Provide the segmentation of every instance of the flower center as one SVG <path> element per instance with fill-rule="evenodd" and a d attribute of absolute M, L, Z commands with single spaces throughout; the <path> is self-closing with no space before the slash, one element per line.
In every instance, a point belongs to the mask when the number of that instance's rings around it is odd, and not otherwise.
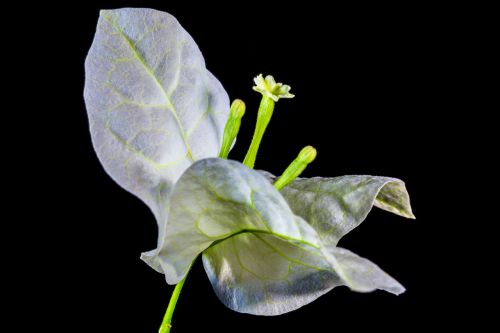
<path fill-rule="evenodd" d="M 290 86 L 275 82 L 274 78 L 270 74 L 264 78 L 261 74 L 254 78 L 255 85 L 252 89 L 262 94 L 262 98 L 258 112 L 256 125 L 251 144 L 243 162 L 246 166 L 253 169 L 255 164 L 257 154 L 264 134 L 271 119 L 274 110 L 275 104 L 280 98 L 292 98 L 295 96 L 289 93 Z M 239 131 L 242 117 L 245 113 L 245 103 L 237 98 L 231 105 L 230 112 L 224 131 L 223 139 L 219 157 L 226 159 Z M 300 152 L 297 157 L 287 168 L 274 184 L 279 191 L 298 177 L 315 158 L 317 154 L 316 149 L 311 146 L 306 146 Z"/>

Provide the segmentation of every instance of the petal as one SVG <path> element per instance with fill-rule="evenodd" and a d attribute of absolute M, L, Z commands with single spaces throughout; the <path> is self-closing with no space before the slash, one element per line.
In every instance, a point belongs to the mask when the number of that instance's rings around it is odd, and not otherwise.
<path fill-rule="evenodd" d="M 272 91 L 275 87 L 276 86 L 276 82 L 273 76 L 271 75 L 267 75 L 265 78 L 265 83 L 267 84 L 267 88 Z"/>
<path fill-rule="evenodd" d="M 184 277 L 194 259 L 207 248 L 214 244 L 238 234 L 251 232 L 261 234 L 268 234 L 309 249 L 319 249 L 319 239 L 315 231 L 299 217 L 295 216 L 280 193 L 259 173 L 238 162 L 215 158 L 202 160 L 195 163 L 181 176 L 171 195 L 168 220 L 157 251 L 146 258 L 149 263 L 163 271 L 169 284 L 175 284 Z"/>
<path fill-rule="evenodd" d="M 120 185 L 140 198 L 152 209 L 158 221 L 164 218 L 164 204 L 176 180 L 195 160 L 218 155 L 224 126 L 229 112 L 229 98 L 221 85 L 206 68 L 203 57 L 195 42 L 172 15 L 151 9 L 126 8 L 101 11 L 94 40 L 85 62 L 86 78 L 84 96 L 88 113 L 93 144 L 99 158 L 108 174 Z"/>

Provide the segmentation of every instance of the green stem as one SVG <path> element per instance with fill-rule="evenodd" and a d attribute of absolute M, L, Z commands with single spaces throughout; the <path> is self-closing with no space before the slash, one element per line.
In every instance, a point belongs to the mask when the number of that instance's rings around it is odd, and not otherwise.
<path fill-rule="evenodd" d="M 246 166 L 253 169 L 259 147 L 265 131 L 269 123 L 273 113 L 275 103 L 270 97 L 263 96 L 260 104 L 258 113 L 256 126 L 255 130 L 250 147 L 247 153 L 243 162 Z"/>
<path fill-rule="evenodd" d="M 179 297 L 185 281 L 187 277 L 187 276 L 183 279 L 176 285 L 169 302 L 165 315 L 159 330 L 159 333 L 169 333 L 172 326 L 171 324 L 172 320 L 172 317 Z"/>
<path fill-rule="evenodd" d="M 294 160 L 286 170 L 283 175 L 278 178 L 273 185 L 276 189 L 280 190 L 285 186 L 292 182 L 294 180 L 304 171 L 308 164 Z"/>

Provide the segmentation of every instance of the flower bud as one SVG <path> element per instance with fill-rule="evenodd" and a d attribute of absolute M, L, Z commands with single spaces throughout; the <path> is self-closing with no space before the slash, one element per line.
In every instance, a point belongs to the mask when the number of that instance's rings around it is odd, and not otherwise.
<path fill-rule="evenodd" d="M 246 108 L 245 104 L 242 100 L 238 99 L 235 99 L 231 105 L 230 112 L 230 116 L 236 118 L 240 119 L 244 116 Z"/>
<path fill-rule="evenodd" d="M 315 148 L 311 146 L 305 146 L 300 152 L 297 157 L 287 168 L 283 173 L 275 182 L 273 185 L 279 190 L 293 181 L 304 171 L 308 164 L 312 162 L 316 158 L 317 152 Z"/>
<path fill-rule="evenodd" d="M 311 163 L 316 158 L 317 154 L 317 152 L 315 148 L 311 146 L 305 146 L 300 152 L 297 158 L 297 160 L 303 162 L 307 164 Z"/>
<path fill-rule="evenodd" d="M 241 124 L 241 120 L 245 113 L 246 106 L 244 102 L 239 99 L 235 99 L 231 105 L 229 116 L 224 129 L 222 144 L 220 152 L 218 157 L 226 159 L 232 147 L 240 128 Z"/>

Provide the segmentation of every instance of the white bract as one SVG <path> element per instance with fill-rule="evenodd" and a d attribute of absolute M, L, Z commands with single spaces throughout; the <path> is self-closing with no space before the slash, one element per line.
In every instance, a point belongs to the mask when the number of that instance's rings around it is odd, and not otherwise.
<path fill-rule="evenodd" d="M 367 176 L 347 176 L 332 178 L 297 179 L 279 191 L 272 184 L 274 177 L 268 173 L 255 171 L 238 162 L 217 158 L 222 140 L 222 133 L 229 111 L 228 97 L 221 85 L 206 69 L 201 53 L 192 39 L 171 15 L 148 9 L 120 9 L 101 12 L 95 39 L 86 61 L 85 97 L 94 147 L 107 172 L 122 186 L 142 199 L 154 211 L 159 227 L 158 248 L 141 256 L 145 261 L 165 276 L 168 284 L 176 284 L 186 276 L 194 260 L 202 253 L 204 267 L 216 293 L 224 304 L 236 311 L 260 315 L 278 315 L 301 307 L 337 286 L 347 286 L 355 291 L 366 292 L 381 289 L 398 295 L 405 290 L 402 286 L 373 263 L 337 246 L 339 240 L 363 221 L 373 206 L 409 218 L 413 218 L 404 182 L 394 178 Z M 291 97 L 288 86 L 277 84 L 271 76 L 258 78 L 257 86 L 263 94 L 273 84 L 281 97 Z"/>
<path fill-rule="evenodd" d="M 195 42 L 174 17 L 166 13 L 149 9 L 126 8 L 117 10 L 101 10 L 96 34 L 85 63 L 86 80 L 84 93 L 94 147 L 104 168 L 117 183 L 143 200 L 153 211 L 161 228 L 166 217 L 162 215 L 172 187 L 184 170 L 197 160 L 218 155 L 221 144 L 224 126 L 229 113 L 229 98 L 218 80 L 206 69 L 203 57 Z"/>

